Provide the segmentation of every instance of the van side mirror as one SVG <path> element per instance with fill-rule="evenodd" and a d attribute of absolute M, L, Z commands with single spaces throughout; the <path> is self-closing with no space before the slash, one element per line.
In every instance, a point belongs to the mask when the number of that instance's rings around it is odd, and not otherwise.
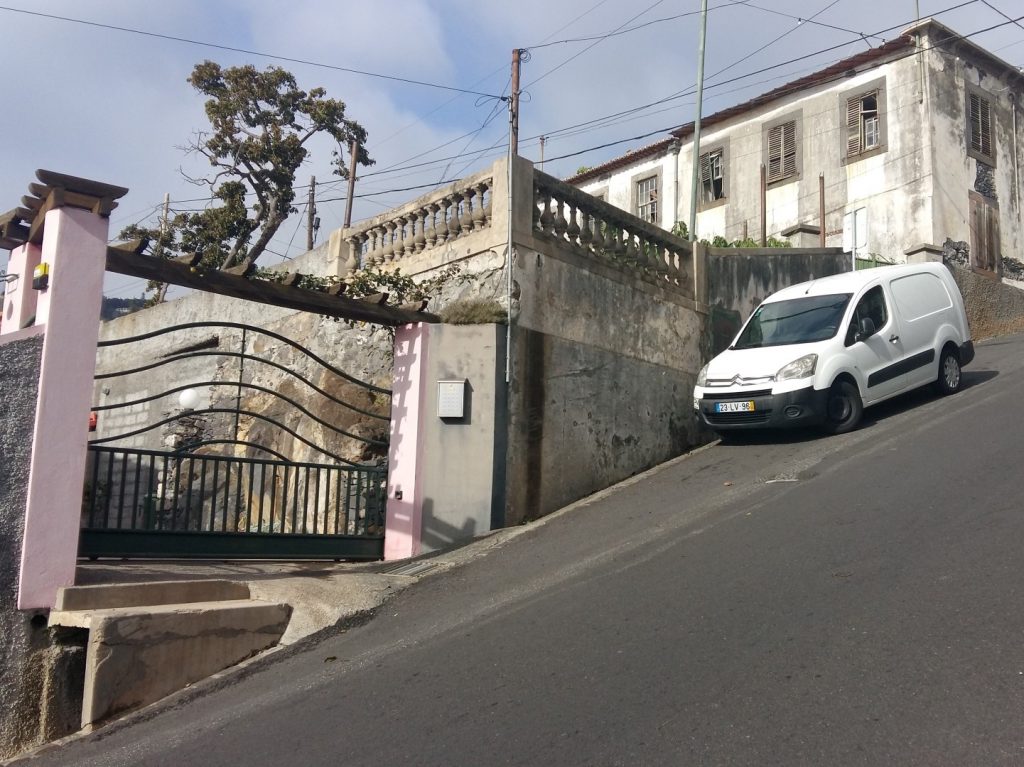
<path fill-rule="evenodd" d="M 859 330 L 853 339 L 856 342 L 862 341 L 874 334 L 875 334 L 876 330 L 873 320 L 869 317 L 865 317 L 860 320 Z"/>

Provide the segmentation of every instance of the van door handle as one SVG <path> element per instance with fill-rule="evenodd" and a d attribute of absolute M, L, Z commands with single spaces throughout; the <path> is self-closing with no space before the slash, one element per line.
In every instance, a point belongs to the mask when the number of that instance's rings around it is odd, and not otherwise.
<path fill-rule="evenodd" d="M 889 337 L 889 342 L 894 344 L 898 342 L 900 339 L 898 335 L 894 334 Z"/>

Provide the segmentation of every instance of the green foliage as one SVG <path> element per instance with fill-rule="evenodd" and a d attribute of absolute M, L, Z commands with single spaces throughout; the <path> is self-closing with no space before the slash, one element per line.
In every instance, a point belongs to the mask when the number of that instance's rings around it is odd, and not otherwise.
<path fill-rule="evenodd" d="M 498 302 L 492 299 L 465 299 L 450 303 L 439 312 L 444 323 L 458 325 L 491 324 L 489 323 L 503 324 L 507 323 L 507 312 Z"/>
<path fill-rule="evenodd" d="M 592 168 L 591 166 L 581 165 L 576 170 L 575 175 L 581 175 L 590 171 Z"/>
<path fill-rule="evenodd" d="M 761 248 L 761 243 L 749 237 L 730 241 L 719 235 L 717 235 L 710 240 L 705 239 L 699 240 L 703 245 L 720 248 Z M 673 235 L 682 239 L 689 239 L 688 225 L 682 221 L 676 221 L 671 230 Z M 792 247 L 788 240 L 768 237 L 765 247 L 771 248 L 788 248 Z"/>
<path fill-rule="evenodd" d="M 353 140 L 359 143 L 357 162 L 363 166 L 374 164 L 363 147 L 367 134 L 360 124 L 345 117 L 345 103 L 326 97 L 324 89 L 301 90 L 292 74 L 274 66 L 261 72 L 251 65 L 226 68 L 208 60 L 197 65 L 187 81 L 206 98 L 205 110 L 211 129 L 198 132 L 184 150 L 204 156 L 212 168 L 209 177 L 189 180 L 211 190 L 211 204 L 203 210 L 178 212 L 163 229 L 132 226 L 120 232 L 123 239 L 146 237 L 153 245 L 154 253 L 167 257 L 188 253 L 203 253 L 200 267 L 209 269 L 254 264 L 288 216 L 295 211 L 295 174 L 308 156 L 307 142 L 318 134 L 327 134 L 339 144 L 334 153 L 333 174 L 347 179 L 349 173 L 341 153 Z"/>

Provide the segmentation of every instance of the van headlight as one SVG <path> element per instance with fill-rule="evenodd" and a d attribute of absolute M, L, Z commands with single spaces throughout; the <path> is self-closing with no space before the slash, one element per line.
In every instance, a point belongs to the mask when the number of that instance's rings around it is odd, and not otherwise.
<path fill-rule="evenodd" d="M 775 377 L 776 381 L 788 380 L 805 378 L 813 376 L 818 358 L 818 354 L 808 354 L 791 362 L 784 366 L 777 372 Z"/>
<path fill-rule="evenodd" d="M 697 376 L 696 385 L 702 387 L 706 386 L 707 380 L 707 375 L 709 364 L 705 364 L 700 370 Z"/>

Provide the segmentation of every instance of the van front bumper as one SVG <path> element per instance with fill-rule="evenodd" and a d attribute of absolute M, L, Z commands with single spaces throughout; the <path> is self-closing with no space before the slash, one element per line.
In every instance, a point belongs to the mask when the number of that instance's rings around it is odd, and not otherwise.
<path fill-rule="evenodd" d="M 816 390 L 811 386 L 802 389 L 773 395 L 772 390 L 749 391 L 703 391 L 695 402 L 697 415 L 704 424 L 716 431 L 768 428 L 780 428 L 816 425 L 825 422 L 828 390 Z M 720 412 L 715 407 L 720 403 L 738 403 L 753 402 L 753 410 Z"/>

